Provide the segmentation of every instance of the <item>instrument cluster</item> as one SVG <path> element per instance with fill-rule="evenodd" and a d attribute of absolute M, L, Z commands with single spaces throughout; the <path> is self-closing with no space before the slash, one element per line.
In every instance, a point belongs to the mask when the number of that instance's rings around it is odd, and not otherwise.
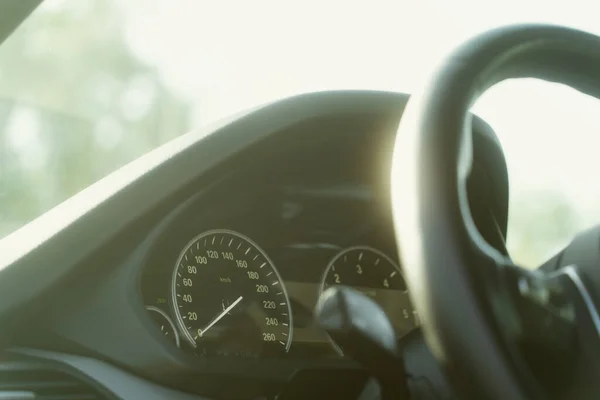
<path fill-rule="evenodd" d="M 369 296 L 386 311 L 400 339 L 418 326 L 418 317 L 412 306 L 395 251 L 389 218 L 367 188 L 347 187 L 334 195 L 313 190 L 284 190 L 268 195 L 248 195 L 241 202 L 234 196 L 218 203 L 211 202 L 219 194 L 202 195 L 185 205 L 170 219 L 147 258 L 141 285 L 145 304 L 155 323 L 171 344 L 200 357 L 289 358 L 343 357 L 343 352 L 313 320 L 313 311 L 322 292 L 332 285 L 347 285 Z M 237 190 L 245 191 L 242 182 L 234 184 Z M 211 209 L 209 216 L 201 210 Z"/>
<path fill-rule="evenodd" d="M 339 360 L 344 354 L 312 317 L 322 291 L 333 285 L 349 286 L 372 298 L 387 314 L 400 340 L 419 325 L 418 317 L 413 309 L 398 260 L 392 225 L 387 158 L 393 137 L 385 134 L 364 135 L 362 131 L 351 139 L 337 140 L 324 134 L 306 143 L 317 162 L 307 163 L 304 154 L 297 149 L 275 168 L 255 167 L 215 174 L 216 178 L 166 216 L 155 230 L 145 258 L 140 285 L 144 303 L 169 342 L 183 352 L 206 358 L 233 357 L 241 358 L 319 360 L 325 358 Z M 265 152 L 262 157 L 265 163 L 277 153 Z"/>
<path fill-rule="evenodd" d="M 177 259 L 173 260 L 172 275 L 168 282 L 157 282 L 159 287 L 169 287 L 168 292 L 154 298 L 149 293 L 146 297 L 147 308 L 160 330 L 173 345 L 199 356 L 276 357 L 288 356 L 293 344 L 303 351 L 310 350 L 314 356 L 332 356 L 344 354 L 311 319 L 311 314 L 321 293 L 330 286 L 339 285 L 349 286 L 370 297 L 382 307 L 388 315 L 400 339 L 418 326 L 418 317 L 411 304 L 401 270 L 393 257 L 372 246 L 358 245 L 336 250 L 327 264 L 322 265 L 322 276 L 317 279 L 294 279 L 281 272 L 262 247 L 243 233 L 227 229 L 212 229 L 199 234 L 183 247 Z"/>

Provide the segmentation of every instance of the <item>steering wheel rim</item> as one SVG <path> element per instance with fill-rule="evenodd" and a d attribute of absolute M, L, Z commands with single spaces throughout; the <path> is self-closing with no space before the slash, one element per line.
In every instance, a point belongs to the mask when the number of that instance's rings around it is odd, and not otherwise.
<path fill-rule="evenodd" d="M 426 340 L 433 353 L 445 369 L 460 395 L 476 398 L 517 399 L 542 398 L 544 393 L 507 341 L 514 313 L 497 271 L 512 266 L 512 262 L 486 243 L 476 229 L 470 214 L 466 191 L 466 181 L 472 162 L 469 109 L 481 94 L 491 86 L 505 79 L 531 77 L 565 84 L 600 99 L 600 37 L 565 27 L 545 25 L 518 25 L 492 30 L 467 41 L 449 56 L 421 92 L 415 94 L 408 103 L 399 127 L 394 151 L 392 173 L 392 207 L 398 248 L 413 301 L 420 315 Z M 495 316 L 499 313 L 505 317 L 502 326 Z"/>

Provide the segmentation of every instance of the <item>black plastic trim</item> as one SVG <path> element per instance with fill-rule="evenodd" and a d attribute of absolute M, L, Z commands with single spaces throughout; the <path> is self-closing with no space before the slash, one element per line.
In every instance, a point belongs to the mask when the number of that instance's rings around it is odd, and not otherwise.
<path fill-rule="evenodd" d="M 201 397 L 167 388 L 153 383 L 132 375 L 101 361 L 89 358 L 61 353 L 35 349 L 21 348 L 17 348 L 10 351 L 20 354 L 29 356 L 32 358 L 52 363 L 84 377 L 95 384 L 108 390 L 115 396 L 121 399 L 129 399 L 162 400 L 166 399 L 181 400 L 194 400 L 203 399 Z"/>

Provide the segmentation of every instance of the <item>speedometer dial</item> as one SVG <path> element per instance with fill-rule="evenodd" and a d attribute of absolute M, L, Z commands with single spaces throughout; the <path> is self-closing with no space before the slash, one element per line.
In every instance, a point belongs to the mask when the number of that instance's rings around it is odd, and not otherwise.
<path fill-rule="evenodd" d="M 258 245 L 242 234 L 227 230 L 212 230 L 201 234 L 192 240 L 182 251 L 174 268 L 172 284 L 172 299 L 178 324 L 185 336 L 201 355 L 213 355 L 253 357 L 274 355 L 288 350 L 291 343 L 292 333 L 292 318 L 287 294 L 278 272 L 266 254 Z"/>
<path fill-rule="evenodd" d="M 344 250 L 336 255 L 328 265 L 323 278 L 323 290 L 334 285 L 343 285 L 352 287 L 370 297 L 383 308 L 395 329 L 398 337 L 402 337 L 418 325 L 417 315 L 411 304 L 406 286 L 400 270 L 394 261 L 383 253 L 373 248 L 365 246 L 356 246 Z"/>

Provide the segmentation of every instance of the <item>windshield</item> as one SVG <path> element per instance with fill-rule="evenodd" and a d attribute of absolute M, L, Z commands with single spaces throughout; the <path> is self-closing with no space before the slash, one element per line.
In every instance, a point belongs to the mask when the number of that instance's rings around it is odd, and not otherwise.
<path fill-rule="evenodd" d="M 314 0 L 299 2 L 270 1 L 130 0 L 47 0 L 0 48 L 0 237 L 3 237 L 119 167 L 176 136 L 247 107 L 297 93 L 331 89 L 377 89 L 410 92 L 419 87 L 427 73 L 450 47 L 480 31 L 509 22 L 552 22 L 600 33 L 592 2 L 504 1 L 495 3 L 471 1 L 369 1 L 359 2 Z M 476 105 L 474 110 L 496 129 L 506 153 L 511 183 L 508 249 L 516 260 L 533 267 L 563 245 L 579 230 L 600 221 L 600 190 L 595 174 L 600 165 L 596 135 L 600 102 L 565 87 L 535 80 L 507 81 L 491 89 Z"/>

